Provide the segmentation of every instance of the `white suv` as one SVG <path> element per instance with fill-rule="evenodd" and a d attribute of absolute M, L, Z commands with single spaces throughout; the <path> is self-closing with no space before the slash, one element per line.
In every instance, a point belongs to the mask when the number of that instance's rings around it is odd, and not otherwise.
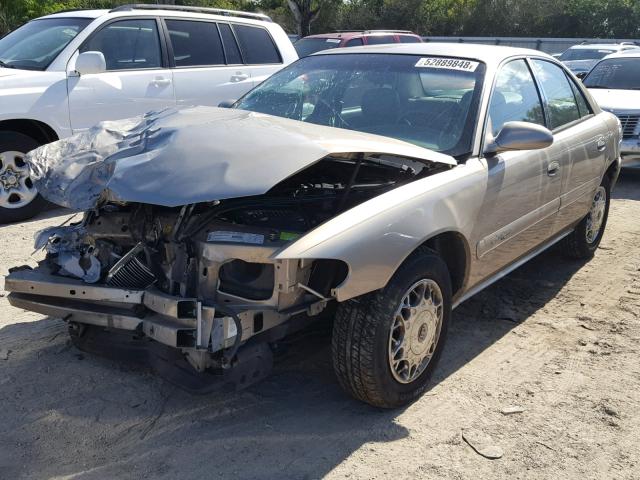
<path fill-rule="evenodd" d="M 83 10 L 63 12 L 33 20 L 0 39 L 0 223 L 26 219 L 37 213 L 44 203 L 32 184 L 24 158 L 25 153 L 38 146 L 89 128 L 101 121 L 127 118 L 173 106 L 194 105 L 217 105 L 224 101 L 237 99 L 258 83 L 299 57 L 282 28 L 262 14 L 192 7 L 161 7 L 150 5 L 128 5 L 109 10 Z"/>

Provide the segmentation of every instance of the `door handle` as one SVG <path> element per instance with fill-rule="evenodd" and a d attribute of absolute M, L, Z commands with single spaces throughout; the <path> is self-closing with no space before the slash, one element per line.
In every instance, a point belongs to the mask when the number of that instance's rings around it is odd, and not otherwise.
<path fill-rule="evenodd" d="M 560 168 L 560 166 L 558 162 L 554 161 L 548 165 L 547 171 L 547 175 L 550 177 L 555 177 L 558 172 Z"/>
<path fill-rule="evenodd" d="M 159 77 L 157 77 L 150 83 L 154 86 L 158 87 L 167 86 L 171 84 L 171 80 L 167 78 Z"/>
<path fill-rule="evenodd" d="M 236 74 L 232 75 L 230 79 L 230 81 L 235 83 L 243 81 L 248 79 L 249 77 L 249 75 L 241 72 L 236 72 Z"/>
<path fill-rule="evenodd" d="M 604 138 L 599 138 L 596 143 L 597 150 L 599 151 L 603 151 L 605 150 L 607 146 L 606 142 Z"/>

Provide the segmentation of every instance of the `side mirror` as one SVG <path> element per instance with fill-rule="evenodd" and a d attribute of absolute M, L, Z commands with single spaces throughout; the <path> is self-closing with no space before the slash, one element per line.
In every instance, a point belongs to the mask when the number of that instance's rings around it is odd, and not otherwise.
<path fill-rule="evenodd" d="M 579 79 L 582 80 L 587 76 L 588 72 L 579 72 L 574 75 Z"/>
<path fill-rule="evenodd" d="M 94 51 L 90 51 L 79 54 L 75 63 L 75 69 L 80 75 L 101 73 L 106 71 L 106 62 L 102 52 Z"/>
<path fill-rule="evenodd" d="M 506 122 L 496 137 L 486 145 L 484 152 L 486 154 L 496 154 L 507 151 L 533 150 L 545 148 L 553 144 L 554 139 L 552 133 L 547 128 L 533 123 L 512 121 L 513 122 Z"/>
<path fill-rule="evenodd" d="M 218 105 L 219 108 L 232 108 L 236 101 L 237 100 L 227 100 L 220 102 Z"/>

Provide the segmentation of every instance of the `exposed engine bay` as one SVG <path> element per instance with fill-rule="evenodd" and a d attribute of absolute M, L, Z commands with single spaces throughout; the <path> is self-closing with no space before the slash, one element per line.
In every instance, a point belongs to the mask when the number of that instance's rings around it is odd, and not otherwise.
<path fill-rule="evenodd" d="M 140 335 L 181 350 L 187 361 L 198 371 L 228 369 L 234 365 L 238 351 L 248 342 L 268 344 L 307 324 L 333 301 L 332 290 L 348 276 L 348 265 L 341 261 L 329 259 L 306 260 L 274 259 L 278 251 L 328 220 L 372 198 L 417 179 L 448 169 L 448 165 L 424 162 L 388 155 L 343 154 L 327 157 L 283 180 L 264 194 L 174 207 L 136 203 L 105 201 L 85 213 L 82 221 L 71 225 L 45 229 L 36 236 L 36 247 L 46 249 L 46 258 L 35 271 L 16 271 L 7 279 L 14 294 L 14 304 L 19 305 L 21 292 L 73 299 L 69 306 L 60 298 L 51 300 L 74 326 L 88 324 L 138 331 Z M 33 276 L 36 272 L 47 275 L 41 283 Z"/>

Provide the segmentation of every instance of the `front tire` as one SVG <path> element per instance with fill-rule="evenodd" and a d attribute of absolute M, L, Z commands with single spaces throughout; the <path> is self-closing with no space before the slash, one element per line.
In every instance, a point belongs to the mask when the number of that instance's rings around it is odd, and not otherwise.
<path fill-rule="evenodd" d="M 589 212 L 587 214 L 575 228 L 573 232 L 564 239 L 564 250 L 566 255 L 571 258 L 578 259 L 588 259 L 592 258 L 603 237 L 607 222 L 610 203 L 610 193 L 611 191 L 609 178 L 605 176 L 600 185 L 595 192 Z"/>
<path fill-rule="evenodd" d="M 337 311 L 333 330 L 332 349 L 334 369 L 342 388 L 357 399 L 377 407 L 395 408 L 412 402 L 424 392 L 440 357 L 445 342 L 451 315 L 451 280 L 445 263 L 437 254 L 427 249 L 420 249 L 408 258 L 398 270 L 384 289 L 340 304 Z"/>
<path fill-rule="evenodd" d="M 41 211 L 48 204 L 38 193 L 29 176 L 29 170 L 25 160 L 26 153 L 40 146 L 39 142 L 29 136 L 16 132 L 0 132 L 0 224 L 21 221 L 32 217 Z"/>

